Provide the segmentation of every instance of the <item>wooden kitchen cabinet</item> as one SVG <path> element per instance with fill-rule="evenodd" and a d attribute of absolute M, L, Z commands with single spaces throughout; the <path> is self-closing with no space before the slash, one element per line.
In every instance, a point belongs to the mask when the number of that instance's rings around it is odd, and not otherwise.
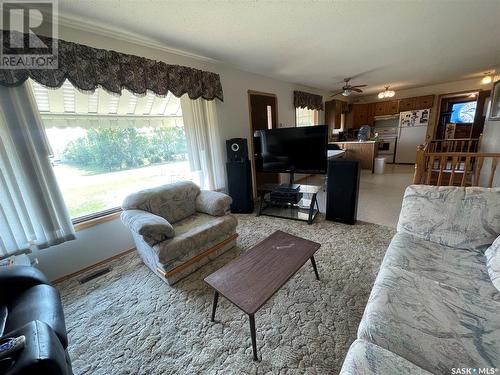
<path fill-rule="evenodd" d="M 434 101 L 434 95 L 429 95 L 425 96 L 421 96 L 414 99 L 416 99 L 416 105 L 415 109 L 425 109 L 432 108 Z"/>
<path fill-rule="evenodd" d="M 375 125 L 374 124 L 374 115 L 375 115 L 374 111 L 375 103 L 368 103 L 367 106 L 367 124 L 371 126 Z"/>
<path fill-rule="evenodd" d="M 328 133 L 330 137 L 333 133 L 333 129 L 340 129 L 341 127 L 342 102 L 338 100 L 325 101 L 325 122 L 328 127 Z"/>
<path fill-rule="evenodd" d="M 399 111 L 403 112 L 404 111 L 416 110 L 423 109 L 427 109 L 432 107 L 434 102 L 434 95 L 429 95 L 425 96 L 416 97 L 401 99 L 399 102 Z"/>
<path fill-rule="evenodd" d="M 379 116 L 386 115 L 388 110 L 387 107 L 387 102 L 375 102 L 374 105 L 374 114 L 375 116 Z"/>
<path fill-rule="evenodd" d="M 377 102 L 373 103 L 374 107 L 374 116 L 382 116 L 391 115 L 399 113 L 399 101 L 397 100 L 391 100 L 393 101 L 389 101 Z"/>
<path fill-rule="evenodd" d="M 388 102 L 387 103 L 387 107 L 388 113 L 389 115 L 398 114 L 399 112 L 399 101 L 397 100 L 393 100 Z"/>
<path fill-rule="evenodd" d="M 373 125 L 373 117 L 371 109 L 373 107 L 369 104 L 354 104 L 352 107 L 352 128 L 358 128 L 364 125 Z"/>
<path fill-rule="evenodd" d="M 348 128 L 358 128 L 363 125 L 368 125 L 373 126 L 374 122 L 374 116 L 387 116 L 399 114 L 400 112 L 432 108 L 433 107 L 435 95 L 428 95 L 416 97 L 406 98 L 398 100 L 382 101 L 371 103 L 357 103 L 352 106 L 352 110 L 347 119 Z"/>
<path fill-rule="evenodd" d="M 399 110 L 402 112 L 406 111 L 415 110 L 416 108 L 417 98 L 404 98 L 406 99 L 401 99 L 399 102 Z"/>

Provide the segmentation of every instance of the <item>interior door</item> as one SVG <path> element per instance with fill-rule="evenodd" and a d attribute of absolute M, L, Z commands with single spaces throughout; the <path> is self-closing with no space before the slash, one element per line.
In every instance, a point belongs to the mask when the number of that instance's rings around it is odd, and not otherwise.
<path fill-rule="evenodd" d="M 259 93 L 249 91 L 249 104 L 251 133 L 252 150 L 255 150 L 255 146 L 253 143 L 253 135 L 256 130 L 274 129 L 278 127 L 277 122 L 278 122 L 277 109 L 277 98 L 275 94 Z M 254 169 L 254 176 L 255 186 L 259 186 L 268 183 L 279 183 L 279 173 L 270 173 L 256 172 Z M 253 164 L 255 167 L 255 157 L 253 154 Z"/>

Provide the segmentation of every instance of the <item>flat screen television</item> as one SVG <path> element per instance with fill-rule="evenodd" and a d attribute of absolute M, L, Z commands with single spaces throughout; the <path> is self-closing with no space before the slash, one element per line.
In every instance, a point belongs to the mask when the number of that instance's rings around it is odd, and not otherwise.
<path fill-rule="evenodd" d="M 257 171 L 262 172 L 295 173 L 318 174 L 325 174 L 327 169 L 328 125 L 318 125 L 304 127 L 284 128 L 256 131 L 254 135 L 255 158 Z"/>

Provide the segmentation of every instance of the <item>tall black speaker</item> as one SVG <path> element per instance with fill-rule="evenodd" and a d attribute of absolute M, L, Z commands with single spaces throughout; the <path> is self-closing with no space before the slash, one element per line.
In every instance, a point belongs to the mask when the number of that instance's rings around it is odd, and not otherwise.
<path fill-rule="evenodd" d="M 252 213 L 254 208 L 251 171 L 250 161 L 247 158 L 242 161 L 230 161 L 226 163 L 226 167 L 228 184 L 228 194 L 232 199 L 231 212 L 236 213 Z"/>
<path fill-rule="evenodd" d="M 360 168 L 359 161 L 344 159 L 333 159 L 328 162 L 327 182 L 326 219 L 340 222 L 348 224 L 355 224 L 357 213 L 358 196 L 360 175 Z"/>
<path fill-rule="evenodd" d="M 247 140 L 244 138 L 233 138 L 226 141 L 226 145 L 227 159 L 229 161 L 242 161 L 248 159 L 248 151 Z"/>

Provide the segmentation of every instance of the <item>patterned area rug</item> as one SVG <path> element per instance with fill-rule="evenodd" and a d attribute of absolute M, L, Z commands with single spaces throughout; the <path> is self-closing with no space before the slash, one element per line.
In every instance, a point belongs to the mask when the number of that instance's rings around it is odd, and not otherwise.
<path fill-rule="evenodd" d="M 170 287 L 145 267 L 135 252 L 108 263 L 112 268 L 111 272 L 80 286 L 76 278 L 58 284 L 63 300 L 70 343 L 69 348 L 75 374 L 224 374 L 338 374 L 350 343 L 356 338 L 356 331 L 382 258 L 394 232 L 391 228 L 360 222 L 354 226 L 332 223 L 319 216 L 313 225 L 287 220 L 249 215 L 239 215 L 238 246 L 183 280 Z M 278 229 L 321 243 L 322 246 L 315 256 L 321 280 L 317 282 L 309 261 L 256 315 L 257 340 L 260 361 L 253 362 L 248 317 L 223 297 L 219 299 L 216 323 L 210 322 L 213 291 L 203 282 L 203 278 Z"/>

